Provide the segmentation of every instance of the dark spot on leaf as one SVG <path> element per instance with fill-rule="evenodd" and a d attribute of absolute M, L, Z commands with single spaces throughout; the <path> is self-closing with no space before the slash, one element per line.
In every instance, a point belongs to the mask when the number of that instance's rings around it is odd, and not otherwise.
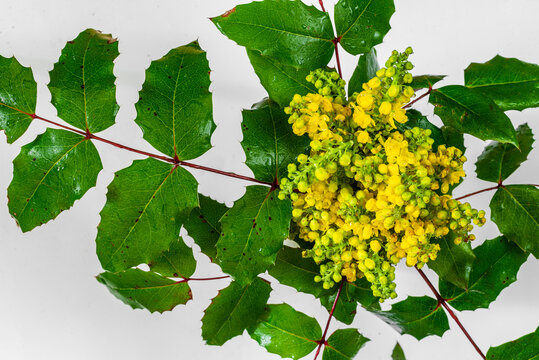
<path fill-rule="evenodd" d="M 271 215 L 269 218 L 268 216 L 268 220 L 271 221 L 272 219 Z"/>
<path fill-rule="evenodd" d="M 36 161 L 36 157 L 35 159 L 34 157 L 32 161 Z"/>
<path fill-rule="evenodd" d="M 34 212 L 34 210 L 35 209 L 31 208 L 31 212 Z"/>
<path fill-rule="evenodd" d="M 82 65 L 79 67 L 82 69 L 85 67 Z"/>
<path fill-rule="evenodd" d="M 243 252 L 242 255 L 243 256 L 247 255 Z"/>
<path fill-rule="evenodd" d="M 173 277 L 178 277 L 178 274 L 177 273 L 173 273 Z"/>
<path fill-rule="evenodd" d="M 204 216 L 203 215 L 199 215 L 200 220 L 201 219 L 204 219 Z"/>
<path fill-rule="evenodd" d="M 155 116 L 157 116 L 157 113 L 155 112 L 152 114 Z"/>
<path fill-rule="evenodd" d="M 171 76 L 168 76 L 168 79 L 171 79 Z"/>
<path fill-rule="evenodd" d="M 130 246 L 125 246 L 126 249 L 130 248 L 128 247 Z"/>
<path fill-rule="evenodd" d="M 135 221 L 135 223 L 139 221 L 138 217 Z"/>
<path fill-rule="evenodd" d="M 223 251 L 226 251 L 226 248 L 223 248 Z"/>
<path fill-rule="evenodd" d="M 84 89 L 85 87 L 85 85 L 83 83 L 81 86 L 81 89 Z"/>
<path fill-rule="evenodd" d="M 72 44 L 74 44 L 74 41 L 72 40 L 68 41 L 67 42 L 67 43 Z"/>
<path fill-rule="evenodd" d="M 148 111 L 152 110 L 148 107 L 147 110 Z"/>
<path fill-rule="evenodd" d="M 26 199 L 26 202 L 29 202 L 30 199 Z"/>

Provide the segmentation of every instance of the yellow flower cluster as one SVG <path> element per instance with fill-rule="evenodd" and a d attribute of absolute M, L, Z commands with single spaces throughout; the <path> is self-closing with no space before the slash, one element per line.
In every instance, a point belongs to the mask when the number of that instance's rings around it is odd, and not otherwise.
<path fill-rule="evenodd" d="M 430 260 L 435 260 L 440 249 L 436 239 L 453 232 L 456 243 L 475 239 L 470 233 L 474 224 L 481 225 L 485 222 L 484 212 L 475 210 L 467 203 L 463 204 L 453 199 L 448 193 L 451 186 L 457 184 L 465 174 L 462 167 L 466 159 L 458 148 L 441 145 L 434 149 L 430 130 L 416 127 L 410 130 L 398 131 L 396 123 L 405 123 L 408 119 L 403 105 L 409 102 L 414 93 L 410 85 L 412 64 L 406 60 L 412 52 L 409 47 L 403 54 L 394 51 L 385 68 L 380 69 L 374 78 L 365 83 L 361 93 L 355 93 L 345 102 L 344 83 L 334 71 L 318 70 L 310 74 L 307 79 L 319 90 L 319 94 L 295 95 L 286 111 L 295 134 L 301 136 L 307 133 L 311 140 L 309 154 L 298 155 L 297 163 L 288 164 L 288 177 L 281 179 L 280 198 L 290 197 L 293 203 L 293 220 L 297 225 L 299 238 L 312 243 L 312 248 L 304 251 L 304 256 L 313 258 L 320 266 L 320 274 L 314 280 L 323 282 L 324 288 L 330 288 L 344 277 L 351 282 L 363 276 L 370 282 L 373 293 L 381 299 L 395 298 L 394 266 L 403 258 L 408 266 L 422 266 Z"/>

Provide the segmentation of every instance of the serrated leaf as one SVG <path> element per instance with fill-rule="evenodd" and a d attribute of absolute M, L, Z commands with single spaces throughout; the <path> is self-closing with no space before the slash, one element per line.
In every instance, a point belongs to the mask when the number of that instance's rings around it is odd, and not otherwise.
<path fill-rule="evenodd" d="M 256 276 L 269 268 L 275 261 L 278 252 L 282 246 L 284 239 L 288 236 L 291 218 L 291 205 L 290 201 L 278 199 L 276 192 L 265 186 L 249 186 L 244 196 L 235 202 L 234 206 L 221 218 L 222 232 L 217 244 L 217 258 L 223 271 L 233 276 L 238 283 L 243 286 L 251 282 Z"/>
<path fill-rule="evenodd" d="M 315 319 L 293 309 L 290 305 L 284 304 L 268 305 L 264 320 L 260 321 L 256 326 L 248 329 L 250 336 L 262 346 L 266 348 L 268 352 L 277 354 L 284 358 L 298 359 L 307 355 L 317 347 L 317 342 L 322 336 L 322 331 L 318 323 Z"/>
<path fill-rule="evenodd" d="M 522 110 L 526 108 L 535 107 L 539 107 L 539 65 L 529 63 L 513 58 L 507 58 L 497 55 L 492 59 L 485 63 L 473 63 L 468 66 L 464 73 L 466 87 L 476 89 L 493 100 L 502 110 Z"/>
<path fill-rule="evenodd" d="M 177 241 L 173 241 L 167 251 L 163 252 L 160 256 L 153 260 L 148 264 L 152 272 L 155 272 L 167 277 L 177 277 L 188 278 L 195 272 L 196 266 L 196 261 L 190 248 L 186 245 L 180 236 Z"/>
<path fill-rule="evenodd" d="M 474 249 L 477 259 L 474 263 L 470 277 L 469 285 L 467 290 L 463 290 L 443 280 L 439 280 L 439 289 L 443 298 L 448 299 L 448 302 L 451 306 L 460 311 L 469 310 L 475 310 L 478 308 L 486 308 L 497 298 L 501 291 L 516 281 L 517 272 L 529 255 L 525 253 L 516 245 L 510 242 L 503 236 L 494 239 L 485 241 L 482 245 Z"/>
<path fill-rule="evenodd" d="M 390 28 L 389 21 L 395 11 L 394 0 L 339 0 L 335 6 L 335 23 L 338 37 L 343 48 L 348 52 L 355 55 L 369 52 L 372 47 L 382 42 L 384 37 Z"/>
<path fill-rule="evenodd" d="M 242 126 L 243 136 L 243 140 L 241 144 L 246 154 L 246 164 L 253 172 L 256 179 L 269 182 L 272 182 L 281 177 L 286 176 L 288 164 L 294 161 L 298 155 L 307 149 L 310 141 L 308 137 L 299 137 L 294 134 L 288 122 L 288 117 L 281 108 L 269 100 L 264 100 L 254 105 L 251 110 L 242 110 L 243 119 Z"/>
<path fill-rule="evenodd" d="M 22 66 L 14 57 L 8 58 L 0 56 L 0 130 L 4 130 L 7 138 L 8 143 L 12 143 L 20 137 L 27 130 L 33 119 L 31 115 L 35 113 L 37 92 L 37 85 L 30 68 Z"/>
<path fill-rule="evenodd" d="M 63 130 L 53 129 L 47 129 L 45 133 L 38 136 L 33 142 L 22 147 L 20 154 L 13 160 L 14 168 L 13 180 L 8 188 L 9 210 L 24 233 L 53 219 L 63 211 L 69 208 L 91 188 L 96 185 L 97 177 L 102 168 L 102 164 L 97 150 L 91 141 L 80 135 Z"/>
<path fill-rule="evenodd" d="M 476 258 L 469 242 L 463 242 L 458 245 L 454 243 L 455 234 L 451 232 L 447 235 L 439 239 L 434 239 L 434 241 L 440 245 L 440 252 L 439 250 L 436 260 L 428 262 L 428 267 L 437 273 L 439 278 L 449 282 L 463 289 L 467 289 L 473 264 Z"/>
<path fill-rule="evenodd" d="M 409 334 L 420 340 L 427 336 L 431 335 L 442 336 L 449 328 L 448 319 L 443 309 L 436 300 L 427 296 L 417 297 L 410 296 L 403 301 L 393 304 L 391 310 L 374 312 L 376 315 L 381 318 L 401 334 Z"/>
<path fill-rule="evenodd" d="M 510 143 L 518 146 L 515 131 L 510 120 L 500 108 L 491 100 L 476 90 L 467 88 L 459 85 L 450 85 L 432 91 L 429 98 L 429 102 L 435 106 L 434 113 L 440 117 L 445 125 L 453 127 L 461 132 L 470 134 L 482 140 L 494 140 L 505 143 Z"/>
<path fill-rule="evenodd" d="M 146 73 L 146 79 L 139 94 L 139 100 L 136 104 L 137 116 L 135 122 L 140 126 L 144 133 L 143 137 L 155 148 L 165 154 L 183 160 L 193 159 L 201 155 L 211 148 L 210 138 L 215 126 L 212 116 L 212 96 L 209 91 L 210 79 L 210 70 L 205 52 L 196 41 L 186 45 L 173 49 L 162 58 L 152 62 Z"/>
<path fill-rule="evenodd" d="M 292 99 L 295 94 L 304 95 L 308 93 L 319 93 L 315 86 L 306 80 L 307 75 L 314 69 L 302 67 L 298 68 L 280 63 L 274 59 L 270 57 L 262 55 L 257 51 L 247 49 L 247 54 L 254 69 L 262 85 L 266 90 L 270 98 L 282 107 L 289 106 Z"/>
<path fill-rule="evenodd" d="M 531 150 L 534 141 L 533 134 L 530 128 L 527 124 L 522 124 L 517 129 L 517 138 L 520 149 L 510 144 L 505 144 L 497 142 L 493 142 L 489 144 L 478 158 L 476 165 L 476 172 L 479 179 L 498 183 L 508 178 L 526 159 Z"/>
<path fill-rule="evenodd" d="M 408 116 L 408 121 L 402 124 L 397 122 L 398 129 L 402 131 L 416 127 L 432 130 L 430 137 L 435 141 L 432 145 L 432 150 L 436 151 L 439 145 L 446 144 L 446 140 L 442 131 L 442 130 L 430 122 L 428 121 L 427 117 L 423 115 L 418 111 L 414 109 L 410 109 L 406 111 L 407 118 Z"/>
<path fill-rule="evenodd" d="M 263 279 L 258 278 L 248 285 L 243 287 L 236 282 L 232 282 L 228 287 L 220 291 L 206 310 L 202 322 L 202 337 L 209 345 L 222 345 L 231 338 L 242 334 L 245 329 L 256 325 L 261 315 L 264 313 L 267 300 L 271 291 L 271 286 Z"/>
<path fill-rule="evenodd" d="M 197 190 L 197 182 L 191 174 L 181 167 L 159 161 L 152 158 L 141 160 L 135 160 L 131 166 L 116 173 L 115 178 L 108 188 L 107 201 L 101 213 L 101 221 L 99 225 L 96 242 L 97 248 L 97 254 L 103 268 L 110 271 L 119 271 L 144 263 L 148 263 L 157 258 L 179 237 L 180 228 L 189 215 L 191 210 L 198 205 Z"/>
<path fill-rule="evenodd" d="M 535 332 L 531 333 L 509 342 L 496 347 L 491 347 L 486 354 L 486 360 L 536 360 L 539 356 L 539 328 L 537 328 Z"/>
<path fill-rule="evenodd" d="M 332 57 L 334 49 L 333 41 L 334 36 L 331 21 L 328 14 L 319 10 L 312 6 L 308 6 L 299 0 L 264 0 L 237 6 L 220 16 L 211 19 L 217 27 L 225 36 L 248 49 L 255 50 L 263 55 L 271 58 L 282 64 L 299 68 L 316 69 L 325 66 Z"/>
<path fill-rule="evenodd" d="M 200 247 L 202 252 L 209 257 L 213 261 L 215 258 L 217 253 L 216 244 L 219 238 L 221 231 L 221 225 L 219 221 L 229 208 L 227 206 L 203 195 L 199 195 L 199 207 L 193 209 L 187 220 L 184 224 L 184 228 L 188 231 L 188 235 L 192 237 L 196 244 Z"/>
<path fill-rule="evenodd" d="M 505 235 L 508 239 L 514 242 L 523 250 L 531 253 L 537 258 L 539 258 L 539 243 L 537 235 L 539 232 L 539 189 L 531 185 L 507 185 L 499 188 L 494 195 L 490 203 L 491 217 L 498 227 L 501 233 Z"/>
<path fill-rule="evenodd" d="M 359 57 L 357 65 L 349 81 L 348 86 L 348 94 L 349 96 L 356 92 L 360 93 L 363 89 L 362 88 L 363 83 L 367 82 L 376 75 L 376 71 L 379 69 L 379 65 L 377 59 L 376 51 L 373 47 L 369 52 Z"/>
<path fill-rule="evenodd" d="M 116 273 L 104 272 L 97 276 L 97 280 L 106 286 L 113 295 L 120 300 L 134 309 L 146 309 L 152 312 L 159 312 L 170 311 L 176 306 L 180 304 L 184 304 L 192 298 L 192 294 L 189 285 L 185 282 L 177 282 L 152 272 L 146 272 L 135 268 Z"/>
<path fill-rule="evenodd" d="M 74 40 L 68 42 L 64 48 L 58 61 L 54 66 L 53 70 L 49 72 L 50 80 L 48 87 L 52 96 L 51 102 L 57 110 L 59 117 L 68 123 L 82 130 L 88 130 L 92 133 L 97 133 L 115 124 L 115 117 L 119 109 L 115 96 L 116 91 L 115 82 L 116 78 L 113 73 L 114 60 L 119 55 L 118 48 L 118 42 L 109 34 L 102 34 L 99 30 L 87 29 L 79 34 Z"/>
<path fill-rule="evenodd" d="M 398 342 L 397 343 L 394 348 L 392 354 L 392 360 L 406 360 L 406 358 L 402 349 L 402 348 Z"/>
<path fill-rule="evenodd" d="M 338 329 L 328 339 L 323 354 L 323 360 L 352 360 L 364 344 L 370 340 L 359 333 L 358 329 Z"/>
<path fill-rule="evenodd" d="M 413 79 L 412 83 L 409 85 L 415 90 L 426 88 L 432 88 L 434 84 L 442 80 L 447 76 L 445 75 L 421 75 L 417 76 L 414 76 Z"/>

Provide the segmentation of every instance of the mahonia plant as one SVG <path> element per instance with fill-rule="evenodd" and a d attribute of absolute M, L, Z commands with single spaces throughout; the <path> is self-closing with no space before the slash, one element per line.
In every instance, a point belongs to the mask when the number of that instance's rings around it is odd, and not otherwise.
<path fill-rule="evenodd" d="M 93 187 L 103 166 L 95 142 L 102 142 L 146 157 L 117 172 L 109 186 L 96 237 L 96 252 L 104 271 L 96 278 L 116 297 L 133 308 L 164 312 L 192 300 L 190 282 L 227 279 L 231 282 L 211 301 L 202 318 L 202 338 L 210 345 L 221 345 L 246 331 L 269 352 L 297 360 L 314 352 L 314 359 L 353 359 L 368 339 L 352 326 L 327 333 L 332 318 L 350 326 L 360 305 L 402 334 L 409 334 L 420 340 L 427 336 L 442 336 L 449 328 L 447 313 L 454 319 L 481 359 L 534 359 L 539 353 L 539 329 L 514 341 L 490 348 L 485 355 L 459 320 L 456 312 L 488 307 L 516 278 L 521 265 L 530 257 L 539 258 L 539 191 L 534 184 L 505 184 L 506 179 L 526 160 L 535 140 L 527 123 L 515 129 L 505 111 L 539 107 L 539 66 L 499 55 L 484 63 L 472 63 L 464 72 L 464 85 L 434 86 L 445 77 L 440 75 L 412 75 L 411 48 L 393 53 L 380 69 L 374 47 L 382 42 L 395 9 L 393 0 L 337 0 L 333 22 L 320 0 L 320 10 L 299 0 L 262 0 L 239 6 L 211 20 L 224 35 L 247 49 L 247 56 L 269 97 L 242 111 L 243 148 L 252 177 L 196 164 L 191 161 L 210 149 L 214 125 L 209 62 L 197 41 L 174 49 L 150 65 L 137 102 L 135 123 L 142 129 L 145 140 L 161 154 L 139 150 L 97 135 L 115 124 L 116 112 L 114 61 L 118 54 L 118 41 L 111 36 L 89 28 L 67 44 L 50 73 L 49 88 L 60 122 L 36 114 L 37 85 L 31 70 L 13 58 L 0 57 L 0 126 L 10 144 L 22 136 L 35 120 L 53 126 L 24 146 L 13 162 L 13 179 L 8 189 L 8 209 L 24 233 L 55 218 Z M 249 182 L 245 193 L 231 208 L 198 193 L 196 178 L 185 169 L 190 167 Z M 315 296 L 330 313 L 323 330 L 318 321 L 286 304 L 267 304 L 272 290 L 279 283 Z M 457 198 L 451 194 L 464 177 L 464 133 L 490 142 L 476 162 L 476 177 L 495 184 Z M 402 261 L 417 272 L 435 296 L 408 297 L 396 302 L 395 265 Z M 486 223 L 485 212 L 461 200 L 486 191 L 495 191 L 490 203 L 491 217 L 501 235 L 472 248 L 474 226 Z M 179 235 L 182 228 L 223 273 L 207 278 L 192 277 L 197 265 L 192 250 Z M 339 49 L 360 57 L 350 81 L 342 80 Z M 427 96 L 444 125 L 437 127 L 411 105 Z M 439 276 L 438 288 L 425 276 L 425 265 Z M 405 359 L 403 350 L 398 343 L 393 350 L 393 359 Z M 383 311 L 379 303 L 391 299 L 391 308 Z M 335 54 L 336 70 L 327 67 Z"/>

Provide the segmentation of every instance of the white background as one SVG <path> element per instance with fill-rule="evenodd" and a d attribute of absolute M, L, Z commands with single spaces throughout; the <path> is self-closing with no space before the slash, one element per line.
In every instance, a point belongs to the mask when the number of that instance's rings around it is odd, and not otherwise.
<path fill-rule="evenodd" d="M 0 265 L 0 360 L 41 359 L 131 359 L 278 359 L 245 335 L 233 339 L 222 347 L 206 346 L 201 339 L 200 322 L 205 308 L 227 281 L 192 283 L 194 301 L 162 315 L 131 309 L 113 297 L 94 278 L 100 271 L 94 244 L 100 211 L 106 200 L 106 188 L 116 171 L 128 166 L 138 156 L 97 142 L 104 166 L 96 187 L 56 220 L 23 235 L 8 213 L 6 191 L 12 176 L 12 162 L 21 147 L 46 129 L 37 120 L 28 132 L 13 145 L 7 145 L 4 135 L 0 136 Z M 246 175 L 252 174 L 243 162 L 245 157 L 241 149 L 240 111 L 263 98 L 265 92 L 251 68 L 244 50 L 223 36 L 208 19 L 246 1 L 233 0 L 117 1 L 30 0 L 2 1 L 0 15 L 0 55 L 15 56 L 24 66 L 32 66 L 38 85 L 38 115 L 57 120 L 46 85 L 49 80 L 48 74 L 66 42 L 86 28 L 92 27 L 119 38 L 120 56 L 116 59 L 117 97 L 120 108 L 115 126 L 102 133 L 104 137 L 148 151 L 155 151 L 141 139 L 142 132 L 133 121 L 136 115 L 134 105 L 150 62 L 161 57 L 174 47 L 186 44 L 198 38 L 210 61 L 216 130 L 212 139 L 213 149 L 195 162 Z M 495 0 L 412 1 L 396 0 L 397 13 L 391 19 L 392 30 L 377 48 L 380 59 L 385 59 L 393 48 L 402 50 L 410 44 L 414 49 L 415 74 L 448 74 L 443 84 L 462 84 L 464 70 L 470 62 L 485 62 L 497 54 L 539 64 L 538 24 L 539 0 Z M 460 318 L 483 350 L 534 331 L 539 322 L 537 274 L 539 263 L 531 257 L 520 270 L 517 282 L 504 291 L 489 309 L 459 313 Z M 358 354 L 358 359 L 388 360 L 396 340 L 400 341 L 409 360 L 446 359 L 478 359 L 478 355 L 450 319 L 451 329 L 441 338 L 431 336 L 420 342 L 407 335 L 401 336 L 372 315 L 360 309 L 353 325 L 372 340 Z M 246 182 L 193 171 L 200 183 L 199 191 L 230 205 L 244 193 Z M 298 294 L 291 288 L 275 285 L 270 302 L 287 302 L 326 324 L 327 313 L 312 296 Z M 492 185 L 475 179 L 474 161 L 486 143 L 466 136 L 469 162 L 466 167 L 469 176 L 454 194 L 461 195 Z M 410 295 L 431 294 L 416 272 L 403 266 L 398 269 L 399 301 Z M 507 183 L 539 183 L 537 150 L 533 150 L 527 162 L 508 179 Z M 520 112 L 507 112 L 515 126 L 528 121 L 538 138 L 539 108 Z M 213 276 L 219 273 L 218 267 L 210 264 L 195 245 L 199 265 L 195 276 Z M 496 226 L 491 221 L 477 233 L 477 244 L 498 234 Z M 357 59 L 342 52 L 342 62 L 345 79 L 350 77 Z M 491 192 L 470 198 L 474 207 L 487 210 Z M 433 109 L 424 99 L 418 108 L 431 116 Z M 334 320 L 329 331 L 345 326 Z M 331 10 L 334 2 L 326 0 L 326 8 Z M 426 271 L 435 282 L 434 272 Z"/>

